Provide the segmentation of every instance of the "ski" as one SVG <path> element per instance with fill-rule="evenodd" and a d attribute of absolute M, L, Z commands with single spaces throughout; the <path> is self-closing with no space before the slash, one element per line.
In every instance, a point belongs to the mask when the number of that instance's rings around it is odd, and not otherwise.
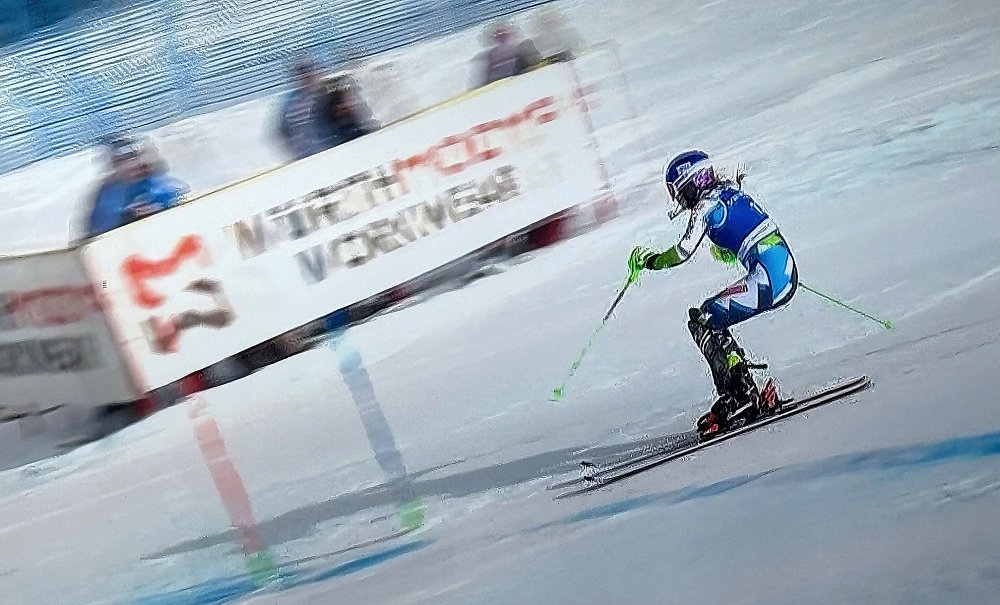
<path fill-rule="evenodd" d="M 727 433 L 705 443 L 696 443 L 690 446 L 678 447 L 663 447 L 638 457 L 628 456 L 618 464 L 605 465 L 600 469 L 589 473 L 585 472 L 579 480 L 587 481 L 631 465 L 637 464 L 659 456 L 693 448 L 697 449 L 735 435 L 747 429 L 765 424 L 778 418 L 778 416 L 794 410 L 803 411 L 799 409 L 814 404 L 818 398 L 831 396 L 838 393 L 842 390 L 850 389 L 857 386 L 866 377 L 859 377 L 822 389 L 816 393 L 799 400 L 794 398 L 785 399 L 780 402 L 778 412 L 751 425 L 732 430 Z M 689 434 L 697 442 L 697 432 L 692 430 Z M 595 466 L 581 461 L 581 467 Z"/>
<path fill-rule="evenodd" d="M 583 460 L 579 463 L 581 467 L 580 475 L 574 478 L 547 485 L 546 491 L 563 489 L 589 480 L 595 475 L 632 463 L 636 463 L 654 456 L 679 450 L 688 446 L 686 442 L 698 443 L 697 433 L 694 429 L 689 431 L 662 436 L 655 440 L 660 443 L 645 443 L 641 445 L 629 446 L 614 454 L 610 461 L 592 460 Z M 747 363 L 748 368 L 752 370 L 768 370 L 768 363 Z M 779 401 L 779 407 L 788 407 L 795 402 L 795 398 L 786 398 Z"/>
<path fill-rule="evenodd" d="M 704 442 L 680 449 L 668 449 L 656 450 L 643 455 L 631 457 L 621 463 L 600 467 L 576 479 L 562 482 L 567 488 L 583 482 L 582 487 L 557 494 L 554 499 L 560 499 L 588 493 L 679 458 L 772 423 L 840 399 L 867 389 L 872 384 L 867 376 L 860 376 L 827 388 L 800 400 L 784 403 L 777 413 Z"/>
<path fill-rule="evenodd" d="M 586 481 L 591 476 L 646 459 L 651 455 L 657 455 L 687 447 L 693 442 L 697 442 L 697 434 L 695 430 L 662 436 L 653 443 L 645 443 L 641 445 L 629 446 L 613 454 L 603 456 L 599 459 L 581 460 L 579 463 L 581 467 L 581 474 L 574 478 L 547 485 L 546 490 L 559 490 Z"/>

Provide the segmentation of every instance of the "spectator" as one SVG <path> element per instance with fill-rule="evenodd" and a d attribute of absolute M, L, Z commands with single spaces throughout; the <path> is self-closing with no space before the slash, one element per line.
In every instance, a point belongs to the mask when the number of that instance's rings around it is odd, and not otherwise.
<path fill-rule="evenodd" d="M 291 69 L 296 84 L 294 89 L 287 94 L 282 104 L 279 123 L 279 134 L 285 147 L 294 159 L 301 159 L 327 149 L 325 143 L 326 135 L 322 126 L 322 106 L 324 94 L 318 65 L 309 56 L 297 59 Z"/>
<path fill-rule="evenodd" d="M 570 61 L 580 54 L 583 46 L 582 41 L 578 33 L 573 29 L 564 13 L 556 9 L 546 9 L 537 14 L 533 22 L 536 32 L 534 40 L 539 52 L 546 62 L 550 63 L 555 62 Z"/>
<path fill-rule="evenodd" d="M 92 237 L 119 227 L 173 206 L 180 202 L 187 190 L 187 186 L 166 174 L 166 166 L 152 147 L 141 141 L 128 136 L 118 136 L 107 142 L 111 172 L 103 181 L 93 199 L 86 235 Z"/>
<path fill-rule="evenodd" d="M 489 25 L 484 32 L 487 47 L 474 58 L 476 72 L 473 83 L 474 87 L 483 86 L 510 77 L 522 74 L 539 64 L 541 59 L 539 52 L 531 40 L 518 41 L 519 33 L 516 27 L 509 21 L 501 21 Z"/>
<path fill-rule="evenodd" d="M 323 79 L 318 66 L 311 58 L 300 58 L 293 67 L 293 72 L 296 79 L 296 88 L 289 93 L 283 102 L 280 119 L 279 132 L 285 146 L 295 160 L 304 158 L 373 132 L 381 126 L 372 119 L 370 110 L 360 97 L 355 81 L 347 73 Z"/>
<path fill-rule="evenodd" d="M 322 101 L 323 119 L 320 127 L 326 148 L 331 148 L 376 131 L 381 127 L 372 117 L 370 109 L 360 96 L 356 83 L 351 76 L 344 74 L 328 78 L 324 83 L 324 96 Z"/>

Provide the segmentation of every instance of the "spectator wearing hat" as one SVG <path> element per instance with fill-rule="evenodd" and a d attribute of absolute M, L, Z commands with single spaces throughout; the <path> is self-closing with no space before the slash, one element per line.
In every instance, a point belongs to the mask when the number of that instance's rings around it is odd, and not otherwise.
<path fill-rule="evenodd" d="M 187 186 L 166 174 L 167 168 L 152 146 L 141 140 L 125 136 L 118 136 L 106 141 L 110 173 L 102 182 L 93 198 L 87 228 L 87 237 L 92 237 L 117 228 L 178 204 L 188 190 Z"/>

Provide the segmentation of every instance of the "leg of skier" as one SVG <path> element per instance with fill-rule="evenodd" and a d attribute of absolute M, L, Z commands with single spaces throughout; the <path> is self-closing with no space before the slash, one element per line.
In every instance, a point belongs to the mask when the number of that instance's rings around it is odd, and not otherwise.
<path fill-rule="evenodd" d="M 709 364 L 718 398 L 709 411 L 700 418 L 697 424 L 699 436 L 704 440 L 770 413 L 777 404 L 777 393 L 772 382 L 768 381 L 763 390 L 759 389 L 750 373 L 745 353 L 729 330 L 730 327 L 766 311 L 782 306 L 792 299 L 798 284 L 797 269 L 788 247 L 780 234 L 776 233 L 765 238 L 747 254 L 748 275 L 717 295 L 705 301 L 699 309 L 690 308 L 688 326 L 693 338 Z"/>

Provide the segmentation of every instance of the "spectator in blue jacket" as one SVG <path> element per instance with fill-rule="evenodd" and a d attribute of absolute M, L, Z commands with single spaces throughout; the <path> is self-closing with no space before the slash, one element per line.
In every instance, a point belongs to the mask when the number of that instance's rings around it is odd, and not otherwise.
<path fill-rule="evenodd" d="M 111 173 L 104 179 L 94 197 L 87 227 L 87 236 L 92 237 L 117 228 L 178 204 L 188 190 L 187 186 L 166 174 L 166 166 L 153 149 L 142 141 L 129 137 L 115 137 L 107 143 Z"/>

